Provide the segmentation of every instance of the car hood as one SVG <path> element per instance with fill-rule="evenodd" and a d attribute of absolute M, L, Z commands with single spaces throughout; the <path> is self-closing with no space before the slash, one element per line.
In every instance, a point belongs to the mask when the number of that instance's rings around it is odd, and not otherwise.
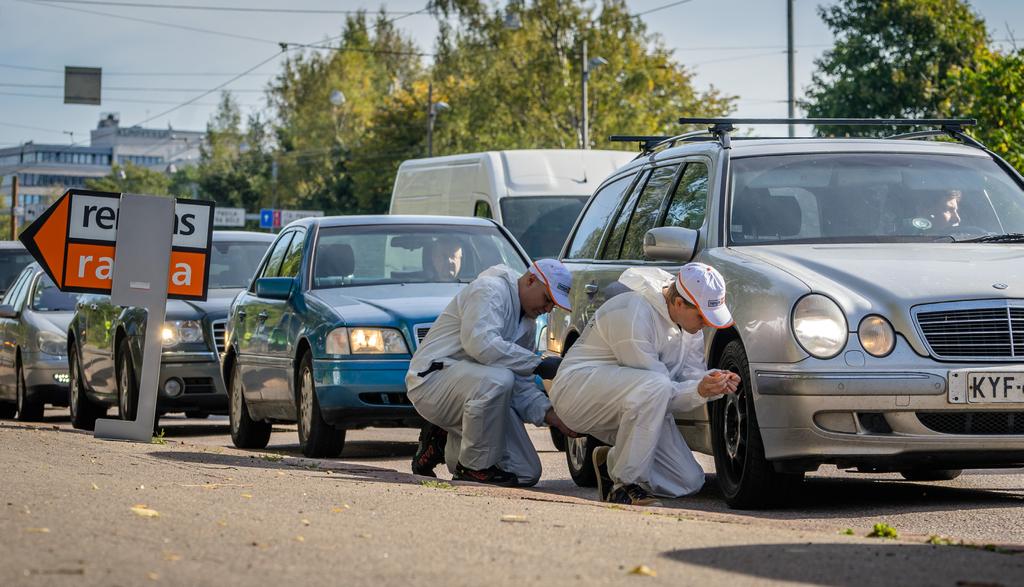
<path fill-rule="evenodd" d="M 209 289 L 207 300 L 203 301 L 193 300 L 168 300 L 166 308 L 167 319 L 197 319 L 208 316 L 212 319 L 226 318 L 231 303 L 241 289 L 235 288 L 231 289 Z"/>
<path fill-rule="evenodd" d="M 923 303 L 979 299 L 1024 298 L 1024 247 L 1016 245 L 968 243 L 890 243 L 884 244 L 816 245 L 779 245 L 736 248 L 744 254 L 777 267 L 805 282 L 813 291 L 834 296 L 848 311 L 859 306 L 905 307 Z"/>
<path fill-rule="evenodd" d="M 416 324 L 434 321 L 452 299 L 466 285 L 461 283 L 435 283 L 431 284 L 395 284 L 314 290 L 309 294 L 333 308 L 343 323 L 351 325 L 374 325 L 385 326 L 403 323 L 411 326 Z"/>

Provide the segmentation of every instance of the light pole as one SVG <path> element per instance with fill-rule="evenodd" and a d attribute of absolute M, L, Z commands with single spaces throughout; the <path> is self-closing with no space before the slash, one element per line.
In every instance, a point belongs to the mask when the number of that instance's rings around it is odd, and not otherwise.
<path fill-rule="evenodd" d="M 432 82 L 428 82 L 428 107 L 427 142 L 428 157 L 432 157 L 433 150 L 432 146 L 433 140 L 433 133 L 435 120 L 439 112 L 450 109 L 450 107 L 447 103 L 442 101 L 434 102 L 432 95 Z"/>
<path fill-rule="evenodd" d="M 589 132 L 588 88 L 589 77 L 591 70 L 607 64 L 608 62 L 605 58 L 601 57 L 588 58 L 587 41 L 583 39 L 582 44 L 581 74 L 582 80 L 582 97 L 581 101 L 582 111 L 581 137 L 583 149 L 590 149 Z"/>

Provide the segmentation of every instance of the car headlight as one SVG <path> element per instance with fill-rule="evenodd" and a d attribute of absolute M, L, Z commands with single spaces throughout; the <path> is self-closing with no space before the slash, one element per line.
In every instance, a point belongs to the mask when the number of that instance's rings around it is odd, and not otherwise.
<path fill-rule="evenodd" d="M 408 354 L 409 350 L 403 335 L 399 330 L 388 328 L 373 328 L 361 327 L 351 328 L 342 327 L 332 330 L 327 336 L 325 349 L 328 354 L 336 355 L 359 354 Z"/>
<path fill-rule="evenodd" d="M 844 313 L 834 301 L 824 295 L 810 294 L 799 300 L 793 310 L 792 325 L 795 337 L 801 347 L 813 356 L 823 359 L 831 358 L 839 354 L 845 346 L 848 338 L 848 327 Z"/>
<path fill-rule="evenodd" d="M 178 321 L 170 321 L 164 322 L 161 332 L 161 340 L 164 348 L 174 347 L 183 344 L 203 342 L 203 336 L 202 326 L 199 321 L 191 320 L 180 320 Z"/>
<path fill-rule="evenodd" d="M 895 332 L 892 326 L 883 316 L 871 315 L 864 318 L 860 323 L 858 329 L 858 336 L 862 346 L 868 353 L 876 357 L 882 357 L 887 355 L 893 350 L 895 343 Z"/>
<path fill-rule="evenodd" d="M 544 353 L 548 351 L 549 347 L 549 330 L 547 326 L 543 326 L 540 330 L 538 334 L 537 353 Z"/>
<path fill-rule="evenodd" d="M 37 341 L 40 352 L 50 355 L 63 356 L 67 355 L 67 341 L 66 336 L 60 334 L 48 332 L 39 332 Z"/>

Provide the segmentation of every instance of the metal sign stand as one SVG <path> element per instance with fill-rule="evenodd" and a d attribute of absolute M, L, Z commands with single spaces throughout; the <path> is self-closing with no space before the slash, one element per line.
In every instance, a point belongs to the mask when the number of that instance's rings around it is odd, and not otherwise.
<path fill-rule="evenodd" d="M 96 421 L 94 437 L 148 442 L 152 440 L 157 399 L 162 348 L 161 334 L 166 312 L 170 260 L 175 214 L 175 202 L 174 198 L 129 194 L 122 194 L 120 201 L 117 224 L 116 249 L 122 253 L 115 256 L 112 274 L 111 302 L 115 305 L 144 307 L 147 313 L 136 417 L 134 421 L 102 419 Z"/>

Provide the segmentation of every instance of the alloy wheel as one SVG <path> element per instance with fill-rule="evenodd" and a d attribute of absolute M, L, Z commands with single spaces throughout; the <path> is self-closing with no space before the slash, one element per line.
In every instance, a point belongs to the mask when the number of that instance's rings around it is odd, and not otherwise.
<path fill-rule="evenodd" d="M 300 442 L 305 443 L 308 441 L 310 432 L 312 427 L 313 409 L 313 399 L 314 389 L 311 371 L 307 368 L 303 368 L 301 375 L 299 417 L 299 426 Z"/>

